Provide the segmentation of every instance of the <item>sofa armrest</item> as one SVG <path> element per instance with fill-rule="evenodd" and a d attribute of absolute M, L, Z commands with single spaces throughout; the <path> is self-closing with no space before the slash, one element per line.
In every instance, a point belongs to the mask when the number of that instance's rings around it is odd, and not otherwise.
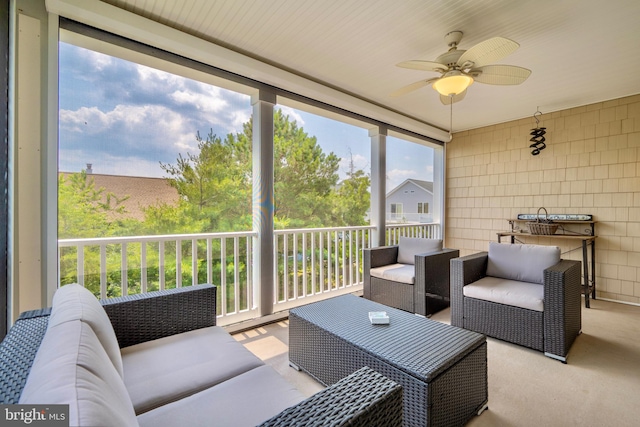
<path fill-rule="evenodd" d="M 370 269 L 378 267 L 397 263 L 398 251 L 398 245 L 393 246 L 384 246 L 373 248 L 369 248 L 363 249 L 363 296 L 367 299 L 371 299 L 371 282 Z"/>
<path fill-rule="evenodd" d="M 109 317 L 121 348 L 148 341 L 193 330 L 216 325 L 216 287 L 208 284 L 186 287 L 106 299 L 100 301 Z"/>
<path fill-rule="evenodd" d="M 581 261 L 561 260 L 560 262 L 544 271 L 544 352 L 561 358 L 565 358 L 573 342 L 581 330 L 581 296 L 582 292 L 581 277 Z"/>
<path fill-rule="evenodd" d="M 415 256 L 415 272 L 414 295 L 414 303 L 415 313 L 425 316 L 427 315 L 426 298 L 429 294 L 436 295 L 449 302 L 450 294 L 450 260 L 459 257 L 459 250 L 445 248 L 440 251 L 431 253 L 419 254 Z"/>
<path fill-rule="evenodd" d="M 300 403 L 285 410 L 271 419 L 264 422 L 258 427 L 292 426 L 296 425 L 315 426 L 390 427 L 402 427 L 403 407 L 403 398 L 402 387 L 368 367 L 364 367 L 314 395 Z"/>
<path fill-rule="evenodd" d="M 42 309 L 22 313 L 3 340 L 0 346 L 0 404 L 17 404 L 21 395 L 29 373 L 37 352 L 44 337 L 48 325 L 50 309 Z"/>
<path fill-rule="evenodd" d="M 450 294 L 451 316 L 451 325 L 460 327 L 464 327 L 463 319 L 464 311 L 463 298 L 463 287 L 480 279 L 485 277 L 488 259 L 488 252 L 481 252 L 458 258 L 450 259 Z"/>

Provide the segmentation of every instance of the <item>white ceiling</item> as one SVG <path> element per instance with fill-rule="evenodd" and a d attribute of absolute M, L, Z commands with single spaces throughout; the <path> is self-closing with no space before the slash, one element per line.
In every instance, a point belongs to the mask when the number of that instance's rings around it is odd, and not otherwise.
<path fill-rule="evenodd" d="M 521 66 L 532 70 L 531 76 L 520 86 L 497 86 L 475 83 L 469 88 L 466 98 L 453 106 L 453 132 L 533 116 L 537 109 L 545 113 L 640 93 L 640 0 L 282 0 L 102 0 L 108 3 L 210 41 L 449 131 L 450 109 L 440 103 L 438 94 L 429 86 L 399 98 L 388 96 L 396 89 L 419 80 L 438 76 L 434 73 L 397 68 L 396 63 L 412 59 L 433 60 L 447 49 L 443 35 L 454 30 L 464 31 L 464 36 L 459 48 L 467 49 L 484 40 L 498 35 L 519 42 L 521 48 L 498 63 Z"/>

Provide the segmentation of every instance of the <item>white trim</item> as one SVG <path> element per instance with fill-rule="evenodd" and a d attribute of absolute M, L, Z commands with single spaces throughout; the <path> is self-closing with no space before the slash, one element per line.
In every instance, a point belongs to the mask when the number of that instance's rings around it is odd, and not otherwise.
<path fill-rule="evenodd" d="M 54 293 L 57 289 L 57 280 L 51 280 L 58 277 L 58 265 L 59 261 L 57 240 L 58 239 L 58 141 L 59 87 L 58 83 L 59 79 L 58 48 L 59 19 L 57 15 L 49 14 L 48 19 L 47 56 L 47 76 L 46 99 L 42 101 L 46 103 L 46 137 L 43 152 L 43 173 L 44 181 L 42 185 L 44 210 L 43 208 L 43 279 L 46 305 L 51 306 Z"/>
<path fill-rule="evenodd" d="M 46 6 L 48 11 L 109 32 L 195 60 L 313 99 L 386 123 L 429 137 L 442 141 L 448 140 L 449 134 L 443 130 L 368 102 L 351 95 L 323 85 L 305 78 L 180 31 L 97 0 L 46 0 Z"/>
<path fill-rule="evenodd" d="M 615 303 L 625 304 L 628 305 L 640 307 L 640 303 L 636 303 L 619 300 L 612 299 L 608 298 L 596 297 L 595 301 L 605 301 Z M 594 300 L 593 298 L 590 298 L 590 302 Z"/>

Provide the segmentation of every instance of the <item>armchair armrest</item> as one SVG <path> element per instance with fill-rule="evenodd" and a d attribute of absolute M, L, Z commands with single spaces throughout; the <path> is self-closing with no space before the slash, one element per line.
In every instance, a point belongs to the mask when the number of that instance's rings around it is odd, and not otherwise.
<path fill-rule="evenodd" d="M 581 261 L 561 260 L 560 262 L 544 271 L 544 350 L 546 354 L 564 361 L 571 345 L 581 330 Z"/>
<path fill-rule="evenodd" d="M 431 296 L 442 297 L 445 301 L 449 301 L 450 297 L 450 260 L 459 256 L 459 250 L 445 248 L 440 251 L 431 253 L 419 254 L 415 256 L 415 272 L 414 295 L 414 303 L 415 313 L 425 316 L 427 315 L 427 307 L 426 298 L 430 293 Z"/>
<path fill-rule="evenodd" d="M 285 410 L 271 419 L 264 422 L 258 427 L 291 426 L 295 425 L 316 426 L 391 427 L 402 427 L 403 405 L 403 398 L 402 387 L 368 367 L 364 367 L 314 395 L 300 403 Z"/>
<path fill-rule="evenodd" d="M 106 299 L 100 301 L 109 317 L 121 348 L 132 345 L 188 331 L 216 325 L 216 286 L 205 284 L 121 297 Z"/>
<path fill-rule="evenodd" d="M 463 287 L 480 279 L 485 277 L 488 259 L 488 252 L 481 252 L 458 258 L 451 259 L 450 264 L 450 292 L 451 314 L 451 324 L 454 326 L 463 327 L 463 317 L 464 313 L 463 296 Z"/>
<path fill-rule="evenodd" d="M 378 267 L 397 263 L 398 251 L 398 245 L 393 246 L 384 246 L 373 248 L 369 248 L 363 249 L 363 293 L 365 298 L 371 299 L 371 282 L 370 269 Z"/>

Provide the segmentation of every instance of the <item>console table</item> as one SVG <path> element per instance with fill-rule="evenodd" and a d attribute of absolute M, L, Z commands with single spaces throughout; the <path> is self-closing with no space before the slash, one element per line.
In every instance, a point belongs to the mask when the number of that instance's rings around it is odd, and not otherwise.
<path fill-rule="evenodd" d="M 592 299 L 596 299 L 595 253 L 595 241 L 597 237 L 595 234 L 595 226 L 596 222 L 591 219 L 586 220 L 558 219 L 556 218 L 570 218 L 574 216 L 570 215 L 549 215 L 550 219 L 552 219 L 554 224 L 560 225 L 562 229 L 560 229 L 554 234 L 549 235 L 535 234 L 528 232 L 525 223 L 535 221 L 536 215 L 522 214 L 516 219 L 508 219 L 510 226 L 510 231 L 497 232 L 498 242 L 501 242 L 501 237 L 510 237 L 511 243 L 515 243 L 516 237 L 526 237 L 528 236 L 579 241 L 582 247 L 583 281 L 585 300 L 585 307 L 590 309 L 590 293 Z M 565 224 L 567 228 L 587 225 L 588 227 L 578 232 L 574 232 L 564 228 Z M 591 267 L 589 270 L 588 253 L 588 249 L 589 245 L 591 249 Z M 591 218 L 590 215 L 581 215 L 575 217 L 586 217 Z"/>

